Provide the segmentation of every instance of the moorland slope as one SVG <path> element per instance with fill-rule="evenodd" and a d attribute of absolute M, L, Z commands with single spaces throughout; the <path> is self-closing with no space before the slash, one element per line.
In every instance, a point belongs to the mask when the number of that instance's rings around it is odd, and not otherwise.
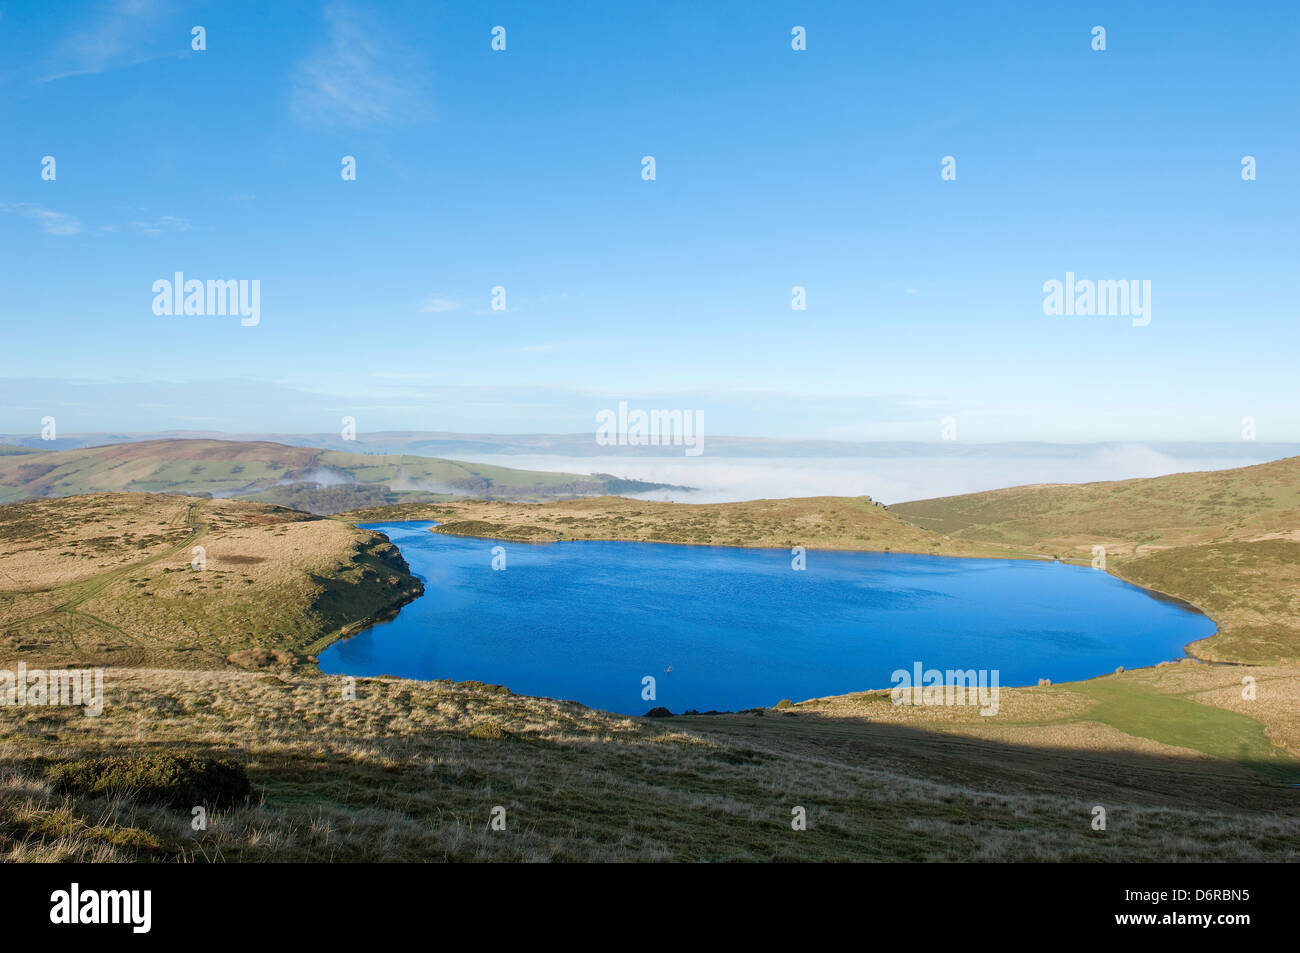
<path fill-rule="evenodd" d="M 443 531 L 534 541 L 625 538 L 684 543 L 884 549 L 957 555 L 1043 555 L 1088 558 L 1093 544 L 1114 548 L 1112 569 L 1129 578 L 1150 576 L 1169 592 L 1200 592 L 1221 626 L 1227 666 L 1186 661 L 1069 684 L 1003 690 L 995 718 L 961 707 L 899 707 L 878 690 L 727 714 L 629 718 L 475 683 L 424 682 L 326 677 L 310 661 L 310 652 L 413 596 L 417 584 L 378 534 L 278 507 L 154 494 L 103 494 L 0 506 L 0 665 L 108 663 L 104 713 L 95 719 L 67 706 L 0 708 L 0 857 L 17 860 L 1072 860 L 1076 861 L 1299 860 L 1300 665 L 1250 660 L 1270 650 L 1251 618 L 1286 645 L 1296 622 L 1288 552 L 1266 562 L 1259 547 L 1292 544 L 1285 467 L 1218 481 L 1189 474 L 1158 517 L 1142 523 L 1141 491 L 1121 486 L 1116 499 L 1133 501 L 1130 522 L 1094 523 L 1110 511 L 1105 491 L 1061 492 L 1031 505 L 1038 533 L 1017 525 L 1017 503 L 1002 513 L 970 500 L 884 509 L 864 499 L 793 500 L 695 506 L 601 499 L 534 505 L 463 501 L 362 511 L 359 519 L 440 518 Z M 213 811 L 207 832 L 192 831 L 189 812 L 128 791 L 67 791 L 54 779 L 85 770 L 86 759 L 163 755 L 231 758 L 246 768 L 254 797 Z M 194 545 L 206 547 L 207 569 L 190 569 Z M 807 831 L 791 830 L 792 810 L 806 810 Z M 1097 805 L 1107 809 L 1107 830 L 1092 828 Z M 505 809 L 506 831 L 489 826 L 495 808 Z M 1052 522 L 1052 506 L 1079 524 Z"/>
<path fill-rule="evenodd" d="M 890 511 L 922 528 L 971 542 L 1012 546 L 1033 546 L 1070 559 L 1089 560 L 1096 546 L 1104 551 L 1107 569 L 1124 579 L 1178 597 L 1202 609 L 1219 623 L 1219 633 L 1190 647 L 1193 654 L 1208 660 L 1262 664 L 1300 664 L 1300 456 L 1263 464 L 1220 471 L 1186 473 L 1154 478 L 1072 485 L 1036 485 L 898 504 Z"/>
<path fill-rule="evenodd" d="M 536 499 L 635 492 L 660 488 L 664 485 L 624 480 L 605 474 L 586 475 L 523 470 L 419 456 L 340 452 L 266 442 L 201 439 L 167 439 L 42 452 L 32 450 L 0 454 L 0 503 L 99 492 L 141 492 L 241 498 L 276 503 L 319 514 L 370 505 L 463 497 Z"/>

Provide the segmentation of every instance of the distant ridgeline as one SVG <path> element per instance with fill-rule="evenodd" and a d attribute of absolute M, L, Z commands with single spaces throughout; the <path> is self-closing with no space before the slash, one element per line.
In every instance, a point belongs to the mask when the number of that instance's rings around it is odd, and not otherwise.
<path fill-rule="evenodd" d="M 262 441 L 228 441 L 208 439 L 169 439 L 54 450 L 0 445 L 0 503 L 99 492 L 161 492 L 194 496 L 235 497 L 277 503 L 320 515 L 372 506 L 472 498 L 532 501 L 686 488 L 619 478 L 609 474 L 552 473 L 470 463 L 406 454 L 366 454 L 295 446 Z"/>

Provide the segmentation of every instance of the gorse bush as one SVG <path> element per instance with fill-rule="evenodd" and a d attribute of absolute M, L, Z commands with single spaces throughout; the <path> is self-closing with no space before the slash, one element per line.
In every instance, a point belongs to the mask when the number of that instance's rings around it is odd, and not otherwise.
<path fill-rule="evenodd" d="M 150 754 L 136 757 L 118 756 L 70 761 L 52 766 L 46 772 L 47 781 L 61 794 L 105 796 L 124 795 L 144 801 L 185 809 L 201 805 L 213 807 L 230 805 L 244 800 L 251 794 L 252 788 L 243 765 L 231 760 L 193 755 Z"/>

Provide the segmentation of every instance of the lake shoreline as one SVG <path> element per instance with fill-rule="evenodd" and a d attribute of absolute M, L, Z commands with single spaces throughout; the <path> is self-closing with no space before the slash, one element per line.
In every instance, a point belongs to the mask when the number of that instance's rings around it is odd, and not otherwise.
<path fill-rule="evenodd" d="M 585 542 L 602 543 L 649 543 L 657 546 L 783 552 L 785 548 L 759 544 L 736 545 L 692 542 L 664 542 L 615 536 L 585 537 L 578 539 L 522 539 L 503 534 L 479 534 L 444 529 L 437 520 L 389 520 L 388 523 L 429 523 L 423 531 L 455 538 L 517 543 Z M 813 552 L 854 553 L 869 555 L 901 555 L 931 558 L 958 558 L 1013 562 L 1050 562 L 1084 568 L 1089 564 L 1083 560 L 1076 562 L 1044 555 L 1020 553 L 980 554 L 945 554 L 911 548 L 820 547 L 806 547 Z M 1219 633 L 1219 622 L 1198 606 L 1180 597 L 1144 586 L 1126 578 L 1114 569 L 1108 569 L 1106 574 L 1151 597 L 1197 614 L 1214 624 L 1214 632 L 1183 644 L 1181 656 L 1134 667 L 1122 666 L 1123 671 L 1141 671 L 1184 661 L 1213 664 L 1212 660 L 1203 659 L 1190 650 L 1191 646 L 1204 642 Z M 397 617 L 405 607 L 417 601 L 425 592 L 420 591 L 377 614 L 339 631 L 317 649 L 316 655 L 340 641 L 346 641 Z M 888 685 L 808 697 L 800 702 L 847 697 L 890 690 Z M 1054 683 L 1062 686 L 1082 683 L 1110 676 L 1114 672 L 1102 672 L 1095 675 Z M 715 711 L 719 714 L 765 710 L 764 706 Z M 383 536 L 400 552 L 400 547 L 380 529 L 368 529 Z M 434 678 L 413 678 L 417 681 L 445 681 L 448 675 Z M 1023 685 L 1007 684 L 1005 688 L 1033 688 L 1034 684 L 1027 682 Z M 352 524 L 361 529 L 381 524 L 368 522 Z M 324 675 L 318 658 L 314 667 Z M 597 705 L 588 705 L 594 710 L 607 710 Z M 555 696 L 539 695 L 545 699 Z M 652 709 L 660 706 L 647 705 Z"/>
<path fill-rule="evenodd" d="M 544 540 L 517 538 L 504 535 L 481 535 L 444 530 L 435 522 L 428 531 L 443 535 L 539 545 L 557 543 L 572 543 L 592 541 L 619 542 L 644 542 L 655 545 L 754 550 L 775 550 L 780 548 L 759 544 L 721 544 L 689 542 L 659 542 L 616 536 L 548 539 Z M 1013 553 L 1002 555 L 985 555 L 974 553 L 939 553 L 912 548 L 873 549 L 817 546 L 804 548 L 809 552 L 851 552 L 873 554 L 894 553 L 964 559 L 1003 559 L 1060 563 L 1065 565 L 1088 566 L 1090 561 L 1081 557 L 1076 560 L 1062 559 L 1046 554 Z M 1222 623 L 1206 610 L 1185 598 L 1137 582 L 1124 576 L 1116 569 L 1106 568 L 1104 572 L 1151 595 L 1200 614 L 1215 624 L 1215 632 L 1205 637 L 1188 642 L 1183 648 L 1184 656 L 1208 664 L 1215 664 L 1221 660 L 1205 659 L 1192 649 L 1221 633 Z M 1233 662 L 1224 664 L 1250 664 Z"/>

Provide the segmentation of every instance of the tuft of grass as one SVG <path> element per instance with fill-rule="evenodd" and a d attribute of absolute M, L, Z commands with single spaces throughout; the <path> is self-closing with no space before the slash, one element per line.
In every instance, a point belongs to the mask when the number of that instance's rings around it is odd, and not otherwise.
<path fill-rule="evenodd" d="M 252 788 L 244 767 L 236 761 L 188 754 L 151 754 L 135 757 L 115 756 L 75 760 L 54 765 L 46 770 L 46 781 L 59 793 L 67 795 L 126 796 L 143 802 L 158 803 L 181 809 L 202 805 L 216 807 L 242 802 L 252 794 Z"/>

